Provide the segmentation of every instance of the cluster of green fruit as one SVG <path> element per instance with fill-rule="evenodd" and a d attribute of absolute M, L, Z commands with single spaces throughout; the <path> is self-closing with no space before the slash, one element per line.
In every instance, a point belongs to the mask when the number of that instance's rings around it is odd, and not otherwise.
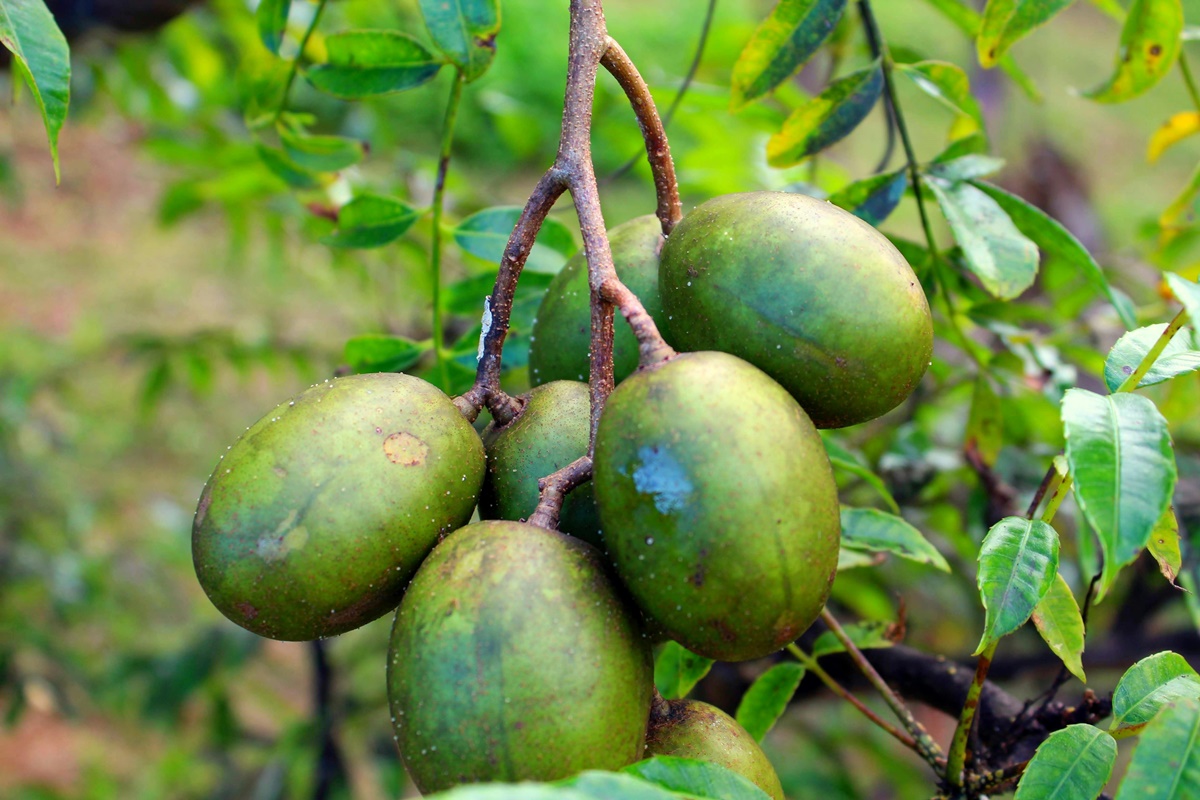
<path fill-rule="evenodd" d="M 388 663 L 389 698 L 400 752 L 418 788 L 429 793 L 464 782 L 559 778 L 586 769 L 617 769 L 648 755 L 682 755 L 712 760 L 742 772 L 776 799 L 782 797 L 778 780 L 753 739 L 730 718 L 700 703 L 654 700 L 652 644 L 668 638 L 710 659 L 737 661 L 767 656 L 798 637 L 820 613 L 836 571 L 840 529 L 836 488 L 817 428 L 851 424 L 882 414 L 907 397 L 925 370 L 933 346 L 928 305 L 910 267 L 882 235 L 846 212 L 803 196 L 765 193 L 720 197 L 694 210 L 665 242 L 654 217 L 638 219 L 610 233 L 618 275 L 640 296 L 676 348 L 695 350 L 636 370 L 636 343 L 622 330 L 615 345 L 619 384 L 605 406 L 596 437 L 593 481 L 568 496 L 557 533 L 524 523 L 538 502 L 538 480 L 587 452 L 589 394 L 583 378 L 589 345 L 586 265 L 571 261 L 552 285 L 540 311 L 530 358 L 533 388 L 516 417 L 479 435 L 443 393 L 417 378 L 399 374 L 354 376 L 315 386 L 262 418 L 230 449 L 203 490 L 193 529 L 193 552 L 199 581 L 221 612 L 251 631 L 278 639 L 303 640 L 340 634 L 396 609 Z M 477 506 L 484 521 L 467 525 Z"/>

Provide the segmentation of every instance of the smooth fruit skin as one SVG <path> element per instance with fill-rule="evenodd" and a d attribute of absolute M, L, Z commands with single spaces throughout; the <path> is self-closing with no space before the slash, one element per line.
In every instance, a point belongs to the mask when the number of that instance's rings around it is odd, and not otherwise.
<path fill-rule="evenodd" d="M 519 522 L 484 521 L 458 530 L 434 549 L 413 580 L 394 618 L 387 672 L 388 694 L 397 742 L 410 776 L 423 794 L 465 783 L 559 779 L 587 769 L 618 769 L 641 758 L 652 693 L 652 658 L 650 645 L 607 577 L 598 551 L 577 539 Z"/>
<path fill-rule="evenodd" d="M 537 387 L 523 397 L 524 407 L 517 417 L 504 426 L 488 425 L 482 436 L 487 456 L 487 472 L 479 503 L 480 516 L 484 519 L 524 520 L 534 513 L 540 497 L 538 481 L 587 454 L 590 436 L 590 396 L 587 384 L 574 381 L 555 381 Z M 560 531 L 580 538 L 603 549 L 592 487 L 589 481 L 568 494 L 563 505 L 558 527 Z"/>
<path fill-rule="evenodd" d="M 932 322 L 927 299 L 910 266 L 887 238 L 859 218 L 829 203 L 800 194 L 761 192 L 721 196 L 698 206 L 677 225 L 663 250 L 660 277 L 661 300 L 671 344 L 684 350 L 717 350 L 733 353 L 761 368 L 791 392 L 819 428 L 843 427 L 873 419 L 894 408 L 911 394 L 928 367 L 932 352 Z"/>
<path fill-rule="evenodd" d="M 658 704 L 653 711 L 646 743 L 646 756 L 672 756 L 711 762 L 736 772 L 755 784 L 774 800 L 785 800 L 777 773 L 764 752 L 751 735 L 734 719 L 719 709 L 703 702 L 692 700 L 669 700 Z"/>
<path fill-rule="evenodd" d="M 483 449 L 478 435 L 441 390 L 420 379 L 398 373 L 348 376 L 316 385 L 273 410 L 243 434 L 221 460 L 202 493 L 193 526 L 192 545 L 197 578 L 214 604 L 232 621 L 262 636 L 285 640 L 307 640 L 339 634 L 366 624 L 396 607 L 409 579 L 439 538 L 469 521 L 485 471 Z"/>
<path fill-rule="evenodd" d="M 529 381 L 535 386 L 557 380 L 587 381 L 589 373 L 590 331 L 590 295 L 585 254 L 581 252 L 570 260 L 550 284 L 539 308 L 532 334 L 529 357 Z M 652 214 L 625 222 L 608 232 L 614 264 L 618 277 L 639 297 L 648 312 L 661 327 L 662 315 L 658 291 L 660 254 L 664 242 L 660 221 Z M 615 322 L 613 357 L 615 381 L 620 382 L 638 367 L 638 345 L 628 325 L 618 318 Z"/>
<path fill-rule="evenodd" d="M 820 614 L 836 571 L 840 526 L 836 486 L 820 436 L 794 398 L 759 369 L 727 353 L 686 353 L 629 377 L 609 397 L 597 431 L 593 482 L 606 545 L 619 575 L 644 611 L 673 639 L 695 653 L 718 660 L 737 661 L 767 656 L 797 638 Z"/>

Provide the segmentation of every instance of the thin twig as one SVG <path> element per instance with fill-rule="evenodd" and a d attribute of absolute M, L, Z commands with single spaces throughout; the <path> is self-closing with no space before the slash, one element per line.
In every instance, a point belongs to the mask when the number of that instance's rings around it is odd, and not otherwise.
<path fill-rule="evenodd" d="M 592 458 L 583 456 L 548 476 L 539 480 L 540 499 L 535 511 L 528 519 L 529 524 L 553 530 L 557 530 L 562 507 L 567 494 L 590 480 L 592 476 Z"/>
<path fill-rule="evenodd" d="M 1000 639 L 996 639 L 989 644 L 979 656 L 974 679 L 968 691 L 952 741 L 944 777 L 952 787 L 961 787 L 964 783 L 964 770 L 967 746 L 976 716 L 980 698 L 990 666 Z"/>
<path fill-rule="evenodd" d="M 459 70 L 455 70 L 453 85 L 446 109 L 442 132 L 442 138 L 433 197 L 432 224 L 432 239 L 430 255 L 430 276 L 432 284 L 433 325 L 432 338 L 436 364 L 444 390 L 449 390 L 449 375 L 444 352 L 445 348 L 441 301 L 441 255 L 442 239 L 441 222 L 444 211 L 446 180 L 450 162 L 454 130 L 463 89 L 466 82 L 464 74 Z"/>
<path fill-rule="evenodd" d="M 279 105 L 271 121 L 276 123 L 286 109 L 290 92 L 298 73 L 300 61 L 302 60 L 309 41 L 316 29 L 327 4 L 327 0 L 319 0 L 317 7 L 312 18 L 299 43 L 299 49 L 295 58 L 291 63 L 289 73 L 285 83 Z"/>

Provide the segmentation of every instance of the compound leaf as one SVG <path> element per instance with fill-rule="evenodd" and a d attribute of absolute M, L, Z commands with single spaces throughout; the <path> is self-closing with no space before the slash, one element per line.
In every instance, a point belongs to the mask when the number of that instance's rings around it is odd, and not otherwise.
<path fill-rule="evenodd" d="M 66 117 L 69 100 L 71 69 L 69 47 L 52 14 L 42 0 L 0 0 L 0 44 L 13 54 L 14 74 L 21 74 L 30 89 L 43 120 L 49 143 L 56 179 L 60 181 L 60 166 L 58 148 L 59 135 Z"/>
<path fill-rule="evenodd" d="M 1046 594 L 1033 610 L 1032 619 L 1040 635 L 1050 648 L 1062 661 L 1069 671 L 1081 681 L 1087 683 L 1081 660 L 1085 644 L 1085 627 L 1079 607 L 1069 586 L 1061 574 L 1057 574 Z"/>
<path fill-rule="evenodd" d="M 779 168 L 790 166 L 824 149 L 848 135 L 863 121 L 878 101 L 884 86 L 883 73 L 879 62 L 848 75 L 830 84 L 820 95 L 794 111 L 784 123 L 782 129 L 768 140 L 767 157 L 769 165 Z"/>
<path fill-rule="evenodd" d="M 667 699 L 677 699 L 686 696 L 709 671 L 713 664 L 713 660 L 694 654 L 673 641 L 668 641 L 659 653 L 655 661 L 654 673 L 656 686 L 660 694 Z"/>
<path fill-rule="evenodd" d="M 495 40 L 500 28 L 500 9 L 499 0 L 419 0 L 427 28 L 436 45 L 463 74 L 468 82 L 475 80 L 487 70 L 495 56 L 496 48 Z"/>
<path fill-rule="evenodd" d="M 845 548 L 878 552 L 888 552 L 910 560 L 931 565 L 945 572 L 951 571 L 949 565 L 939 551 L 914 527 L 899 516 L 871 508 L 843 508 L 841 510 L 842 544 Z"/>
<path fill-rule="evenodd" d="M 742 697 L 736 712 L 736 721 L 751 734 L 755 740 L 760 742 L 782 715 L 804 676 L 806 669 L 803 665 L 793 662 L 782 662 L 773 666 L 757 678 Z"/>
<path fill-rule="evenodd" d="M 1053 527 L 1042 521 L 1013 516 L 1001 520 L 990 529 L 981 546 L 977 581 L 985 611 L 984 633 L 976 650 L 976 656 L 993 642 L 1018 629 L 1028 620 L 1039 603 L 1051 588 L 1057 573 L 1059 550 L 1059 538 Z"/>
<path fill-rule="evenodd" d="M 1200 676 L 1178 653 L 1163 651 L 1142 659 L 1129 668 L 1119 681 L 1113 695 L 1112 720 L 1109 730 L 1115 738 L 1123 738 L 1140 732 L 1159 712 L 1164 706 L 1181 698 L 1200 698 Z"/>
<path fill-rule="evenodd" d="M 989 0 L 984 10 L 979 34 L 976 43 L 980 64 L 987 69 L 993 67 L 1015 42 L 1027 35 L 1073 3 L 1075 0 Z"/>
<path fill-rule="evenodd" d="M 1082 94 L 1096 102 L 1114 103 L 1123 102 L 1139 95 L 1151 88 L 1171 69 L 1180 50 L 1184 19 L 1182 0 L 1134 0 L 1129 8 L 1122 31 L 1113 74 L 1105 83 Z"/>
<path fill-rule="evenodd" d="M 806 63 L 835 28 L 846 6 L 846 0 L 780 0 L 772 12 L 757 29 L 734 65 L 731 82 L 731 110 L 736 111 L 748 103 L 769 93 Z"/>
<path fill-rule="evenodd" d="M 1110 351 L 1104 364 L 1104 380 L 1110 392 L 1115 392 L 1137 368 L 1143 359 L 1169 326 L 1165 322 L 1132 330 L 1121 336 Z M 1157 384 L 1200 369 L 1200 351 L 1194 348 L 1193 331 L 1184 327 L 1177 332 L 1156 359 L 1154 363 L 1138 384 L 1138 388 Z"/>
<path fill-rule="evenodd" d="M 1190 800 L 1196 797 L 1197 787 L 1200 787 L 1200 704 L 1193 700 L 1181 700 L 1166 709 L 1148 725 L 1134 753 L 1115 800 Z"/>
<path fill-rule="evenodd" d="M 325 41 L 328 55 L 327 63 L 309 68 L 306 72 L 307 79 L 317 89 L 343 99 L 357 99 L 411 89 L 433 79 L 444 62 L 413 37 L 402 32 L 385 30 L 360 30 L 343 32 L 329 36 Z"/>
<path fill-rule="evenodd" d="M 1015 800 L 1095 800 L 1110 778 L 1117 754 L 1117 744 L 1111 736 L 1093 725 L 1085 724 L 1073 724 L 1050 735 L 1037 749 L 1022 777 L 1015 793 Z"/>

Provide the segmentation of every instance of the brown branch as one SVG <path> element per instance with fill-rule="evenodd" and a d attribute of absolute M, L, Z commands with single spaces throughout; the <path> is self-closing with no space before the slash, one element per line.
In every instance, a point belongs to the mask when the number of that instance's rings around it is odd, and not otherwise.
<path fill-rule="evenodd" d="M 556 531 L 564 500 L 568 493 L 591 479 L 592 475 L 592 458 L 583 456 L 539 481 L 540 499 L 535 511 L 527 520 L 531 524 Z"/>

